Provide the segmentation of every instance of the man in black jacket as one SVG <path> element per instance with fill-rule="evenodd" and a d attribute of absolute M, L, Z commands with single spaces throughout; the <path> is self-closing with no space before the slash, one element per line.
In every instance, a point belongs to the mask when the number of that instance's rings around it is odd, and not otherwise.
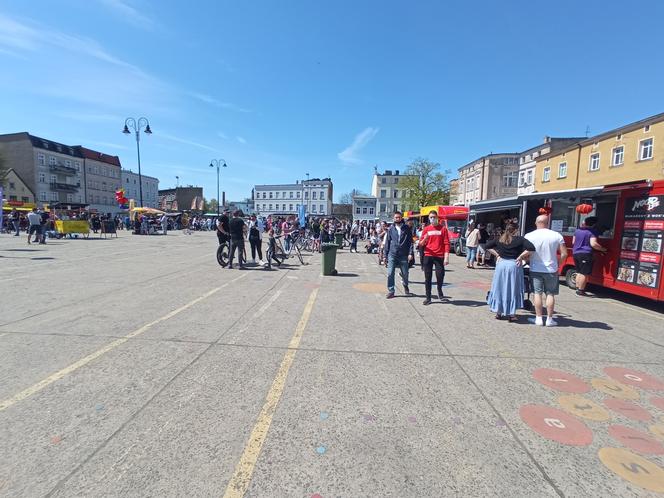
<path fill-rule="evenodd" d="M 412 234 L 410 227 L 403 223 L 402 213 L 398 211 L 394 213 L 394 222 L 385 236 L 384 251 L 386 258 L 386 264 L 388 273 L 387 284 L 388 290 L 387 299 L 392 299 L 395 295 L 395 271 L 397 266 L 400 268 L 404 290 L 407 295 L 411 295 L 408 284 L 409 261 L 413 258 L 412 247 L 413 247 Z"/>

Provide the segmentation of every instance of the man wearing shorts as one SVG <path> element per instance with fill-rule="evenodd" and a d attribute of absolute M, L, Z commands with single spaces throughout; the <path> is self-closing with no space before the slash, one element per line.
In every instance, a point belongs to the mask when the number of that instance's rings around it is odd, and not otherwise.
<path fill-rule="evenodd" d="M 557 323 L 553 317 L 555 302 L 555 297 L 559 292 L 559 279 L 558 270 L 567 257 L 567 250 L 562 234 L 549 229 L 549 220 L 547 215 L 539 215 L 536 220 L 537 229 L 524 236 L 535 246 L 535 251 L 530 260 L 530 274 L 534 295 L 534 302 L 536 313 L 535 325 L 540 326 L 545 325 L 543 318 L 543 295 L 546 295 L 546 308 L 547 312 L 546 327 L 555 327 Z"/>

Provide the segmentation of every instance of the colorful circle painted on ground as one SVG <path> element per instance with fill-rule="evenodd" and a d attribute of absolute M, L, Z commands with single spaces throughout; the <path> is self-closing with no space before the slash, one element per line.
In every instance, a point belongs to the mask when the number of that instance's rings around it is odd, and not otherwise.
<path fill-rule="evenodd" d="M 654 424 L 649 427 L 650 432 L 656 436 L 658 438 L 664 441 L 664 424 Z"/>
<path fill-rule="evenodd" d="M 528 404 L 521 407 L 519 412 L 522 420 L 532 429 L 539 434 L 547 439 L 568 445 L 577 446 L 586 446 L 592 443 L 593 437 L 591 430 L 582 422 L 562 410 L 543 405 Z"/>
<path fill-rule="evenodd" d="M 558 402 L 565 411 L 573 415 L 595 421 L 606 421 L 612 417 L 607 410 L 600 405 L 588 399 L 578 395 L 563 395 L 558 398 Z"/>
<path fill-rule="evenodd" d="M 647 390 L 664 391 L 664 381 L 661 380 L 647 373 L 635 370 L 619 367 L 605 367 L 604 372 L 611 378 L 625 384 Z"/>
<path fill-rule="evenodd" d="M 608 428 L 609 435 L 623 445 L 640 453 L 657 455 L 664 454 L 664 445 L 648 434 L 644 432 L 621 425 L 613 425 Z"/>
<path fill-rule="evenodd" d="M 592 387 L 596 390 L 617 398 L 631 400 L 637 400 L 641 397 L 637 391 L 630 387 L 614 380 L 603 378 L 595 378 L 591 380 Z"/>
<path fill-rule="evenodd" d="M 598 453 L 599 458 L 602 463 L 613 472 L 619 476 L 645 489 L 656 492 L 664 492 L 664 469 L 650 461 L 625 449 L 609 448 L 601 448 Z"/>
<path fill-rule="evenodd" d="M 572 374 L 559 370 L 544 368 L 533 371 L 532 376 L 536 380 L 547 387 L 563 392 L 579 394 L 586 393 L 591 390 L 590 386 L 580 378 Z"/>
<path fill-rule="evenodd" d="M 660 409 L 660 410 L 664 410 L 664 397 L 651 397 L 649 401 L 654 406 Z"/>
<path fill-rule="evenodd" d="M 639 421 L 648 421 L 652 420 L 652 415 L 646 410 L 640 406 L 630 401 L 612 398 L 604 399 L 604 404 L 613 411 L 627 418 Z"/>
<path fill-rule="evenodd" d="M 381 293 L 386 292 L 386 288 L 384 284 L 376 283 L 358 283 L 353 285 L 353 288 L 360 291 L 368 293 Z"/>

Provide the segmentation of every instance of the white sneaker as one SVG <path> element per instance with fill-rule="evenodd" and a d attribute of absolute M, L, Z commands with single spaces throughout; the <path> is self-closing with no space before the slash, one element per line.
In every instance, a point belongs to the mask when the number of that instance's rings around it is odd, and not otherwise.
<path fill-rule="evenodd" d="M 552 318 L 547 318 L 546 325 L 546 327 L 554 327 L 558 325 L 558 322 L 556 321 Z"/>
<path fill-rule="evenodd" d="M 535 325 L 538 326 L 544 326 L 544 324 L 543 317 L 540 316 L 535 318 Z"/>

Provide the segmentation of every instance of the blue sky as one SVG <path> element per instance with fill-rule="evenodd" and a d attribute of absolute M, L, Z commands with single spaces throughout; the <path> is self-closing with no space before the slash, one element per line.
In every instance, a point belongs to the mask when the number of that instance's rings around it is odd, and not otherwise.
<path fill-rule="evenodd" d="M 126 117 L 148 116 L 154 133 L 141 141 L 143 173 L 159 177 L 161 187 L 173 186 L 177 174 L 181 184 L 203 185 L 206 197 L 216 197 L 216 175 L 208 165 L 212 158 L 224 158 L 229 167 L 222 171 L 221 187 L 233 201 L 246 197 L 255 183 L 289 182 L 307 177 L 331 176 L 335 184 L 335 198 L 353 188 L 369 191 L 373 169 L 402 169 L 418 155 L 440 163 L 455 174 L 458 167 L 488 152 L 523 150 L 538 144 L 544 135 L 575 136 L 600 132 L 663 111 L 664 66 L 660 60 L 664 45 L 664 1 L 538 1 L 412 2 L 345 0 L 322 2 L 307 0 L 274 1 L 76 0 L 4 0 L 0 6 L 0 133 L 25 131 L 68 144 L 81 144 L 120 156 L 124 167 L 136 170 L 135 141 L 121 132 Z"/>

